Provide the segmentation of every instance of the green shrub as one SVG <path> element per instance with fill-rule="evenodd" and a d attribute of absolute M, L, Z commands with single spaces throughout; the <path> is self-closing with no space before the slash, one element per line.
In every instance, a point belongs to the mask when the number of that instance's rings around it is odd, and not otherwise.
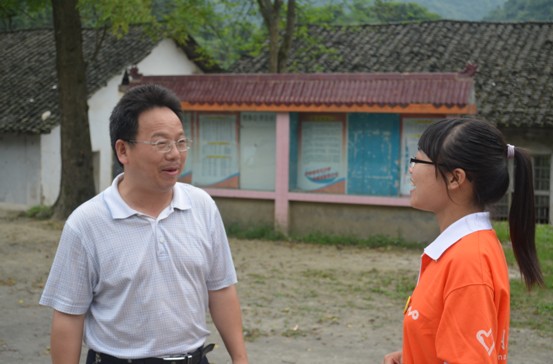
<path fill-rule="evenodd" d="M 37 205 L 32 207 L 25 212 L 25 216 L 32 218 L 41 219 L 48 219 L 53 216 L 53 211 L 52 207 L 43 205 Z"/>

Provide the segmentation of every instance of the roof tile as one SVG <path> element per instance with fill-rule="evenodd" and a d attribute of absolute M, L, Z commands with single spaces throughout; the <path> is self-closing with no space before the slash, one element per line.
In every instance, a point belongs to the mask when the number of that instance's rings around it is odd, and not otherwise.
<path fill-rule="evenodd" d="M 553 34 L 553 23 L 492 23 L 442 20 L 428 22 L 374 25 L 310 27 L 310 34 L 334 51 L 320 55 L 316 48 L 300 42 L 295 44 L 290 53 L 290 72 L 325 72 L 330 73 L 367 72 L 459 72 L 469 61 L 478 64 L 478 72 L 475 78 L 475 91 L 479 115 L 504 127 L 553 127 Z M 267 70 L 267 54 L 263 53 L 259 57 L 242 59 L 230 69 L 236 73 L 261 73 Z"/>
<path fill-rule="evenodd" d="M 0 48 L 3 52 L 0 62 L 0 81 L 3 86 L 0 89 L 0 133 L 10 133 L 33 134 L 48 133 L 60 122 L 56 67 L 55 63 L 56 55 L 53 29 L 36 29 L 5 32 L 0 32 Z M 100 88 L 106 85 L 110 78 L 122 72 L 128 67 L 137 63 L 146 57 L 157 43 L 149 37 L 137 27 L 132 27 L 127 35 L 119 39 L 110 34 L 106 36 L 99 51 L 93 60 L 95 45 L 101 34 L 93 29 L 83 29 L 83 49 L 84 57 L 88 64 L 86 75 L 89 96 L 93 94 Z M 197 44 L 190 37 L 183 49 L 191 59 L 195 59 Z M 203 71 L 220 71 L 219 67 L 209 62 L 195 61 Z M 42 114 L 50 111 L 50 117 L 43 119 Z"/>
<path fill-rule="evenodd" d="M 283 106 L 287 108 L 299 105 L 313 106 L 330 105 L 342 106 L 367 105 L 405 106 L 411 104 L 432 104 L 436 106 L 466 106 L 474 103 L 473 87 L 473 78 L 466 75 L 457 73 L 359 73 L 355 74 L 221 74 L 174 76 L 145 76 L 133 85 L 148 83 L 161 84 L 173 90 L 182 101 L 191 104 L 250 105 Z"/>

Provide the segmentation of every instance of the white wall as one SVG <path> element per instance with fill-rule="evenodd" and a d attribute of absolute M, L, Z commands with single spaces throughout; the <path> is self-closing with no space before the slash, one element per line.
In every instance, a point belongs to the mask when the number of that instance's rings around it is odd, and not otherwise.
<path fill-rule="evenodd" d="M 196 64 L 189 60 L 185 53 L 171 40 L 165 39 L 158 44 L 146 58 L 137 65 L 140 73 L 144 75 L 177 75 L 198 74 L 203 73 Z"/>
<path fill-rule="evenodd" d="M 41 203 L 40 172 L 40 137 L 36 135 L 1 134 L 0 137 L 0 205 L 21 209 L 40 204 Z"/>
<path fill-rule="evenodd" d="M 60 126 L 56 126 L 50 133 L 41 135 L 40 152 L 41 161 L 40 176 L 42 195 L 40 204 L 46 205 L 50 205 L 54 204 L 58 196 L 60 190 L 61 172 L 61 149 Z"/>
<path fill-rule="evenodd" d="M 112 155 L 111 144 L 109 134 L 109 118 L 112 110 L 122 95 L 118 90 L 122 80 L 125 70 L 123 68 L 120 73 L 108 81 L 107 85 L 94 94 L 89 100 L 89 117 L 92 147 L 93 151 L 99 152 L 99 171 L 94 171 L 99 174 L 98 178 L 99 184 L 99 191 L 103 190 L 111 184 L 112 180 Z M 189 60 L 184 52 L 178 48 L 174 42 L 170 40 L 163 40 L 156 46 L 148 56 L 137 65 L 139 72 L 145 75 L 182 75 L 200 73 L 202 72 L 194 63 Z"/>

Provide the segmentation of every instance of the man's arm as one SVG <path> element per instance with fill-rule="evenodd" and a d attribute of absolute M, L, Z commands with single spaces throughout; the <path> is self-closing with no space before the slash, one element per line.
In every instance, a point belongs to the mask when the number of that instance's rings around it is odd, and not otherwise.
<path fill-rule="evenodd" d="M 67 314 L 54 310 L 52 321 L 51 334 L 51 355 L 53 364 L 78 364 L 80 359 L 82 345 L 84 322 L 85 315 L 73 315 Z"/>
<path fill-rule="evenodd" d="M 209 291 L 209 307 L 211 316 L 214 323 L 222 338 L 232 360 L 232 364 L 247 364 L 248 360 L 244 341 L 243 334 L 241 311 L 238 296 L 235 285 L 234 285 L 215 291 Z"/>

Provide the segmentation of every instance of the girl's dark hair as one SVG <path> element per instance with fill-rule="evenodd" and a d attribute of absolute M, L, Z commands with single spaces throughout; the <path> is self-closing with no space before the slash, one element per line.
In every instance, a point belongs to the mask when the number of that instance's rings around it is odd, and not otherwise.
<path fill-rule="evenodd" d="M 446 174 L 457 168 L 463 169 L 474 188 L 474 201 L 482 210 L 501 199 L 509 189 L 508 147 L 501 132 L 492 124 L 482 120 L 464 118 L 460 119 L 445 119 L 432 123 L 423 133 L 417 145 L 436 165 L 438 171 L 446 183 Z M 519 148 L 514 148 L 514 189 L 509 216 L 510 237 L 515 257 L 526 285 L 529 289 L 535 285 L 543 286 L 544 282 L 535 246 L 535 217 L 533 181 L 531 160 L 527 152 Z"/>
<path fill-rule="evenodd" d="M 182 111 L 179 99 L 171 90 L 155 84 L 147 84 L 132 88 L 122 97 L 113 110 L 110 117 L 110 136 L 112 148 L 116 156 L 115 145 L 116 141 L 120 139 L 126 141 L 134 140 L 138 132 L 138 119 L 140 114 L 155 107 L 167 107 L 173 111 L 179 118 L 182 123 Z"/>

